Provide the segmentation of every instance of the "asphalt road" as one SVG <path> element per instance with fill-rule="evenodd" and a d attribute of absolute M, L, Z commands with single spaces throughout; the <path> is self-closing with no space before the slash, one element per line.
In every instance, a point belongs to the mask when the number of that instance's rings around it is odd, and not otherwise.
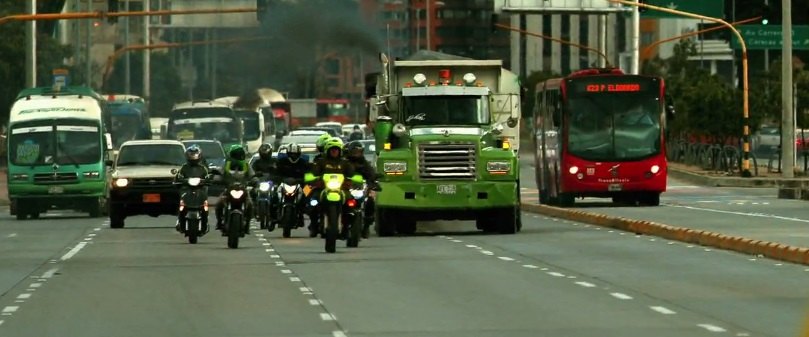
<path fill-rule="evenodd" d="M 174 229 L 172 217 L 129 217 L 126 229 L 109 229 L 105 219 L 70 218 L 65 215 L 19 222 L 4 214 L 0 219 L 0 336 L 485 336 L 796 336 L 809 301 L 807 268 L 723 252 L 525 214 L 523 232 L 517 235 L 481 235 L 470 222 L 423 223 L 416 237 L 372 238 L 353 250 L 340 245 L 337 254 L 324 254 L 322 240 L 305 238 L 303 229 L 293 232 L 293 239 L 282 239 L 279 232 L 255 232 L 236 250 L 225 249 L 225 239 L 211 232 L 196 245 L 188 245 Z"/>

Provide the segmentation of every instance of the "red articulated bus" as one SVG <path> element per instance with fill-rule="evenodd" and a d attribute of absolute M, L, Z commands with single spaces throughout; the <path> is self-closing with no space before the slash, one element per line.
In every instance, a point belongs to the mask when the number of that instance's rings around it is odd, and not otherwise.
<path fill-rule="evenodd" d="M 348 99 L 330 99 L 320 98 L 316 100 L 317 117 L 318 121 L 323 121 L 338 122 L 342 124 L 347 124 L 351 123 L 352 119 L 350 115 L 350 105 Z"/>
<path fill-rule="evenodd" d="M 665 146 L 666 120 L 674 116 L 673 103 L 667 102 L 663 78 L 625 74 L 619 69 L 582 69 L 562 78 L 550 79 L 537 85 L 535 95 L 534 121 L 535 177 L 541 204 L 572 205 L 576 197 L 593 197 L 612 198 L 612 202 L 657 206 L 660 201 L 660 194 L 666 191 L 667 165 Z"/>

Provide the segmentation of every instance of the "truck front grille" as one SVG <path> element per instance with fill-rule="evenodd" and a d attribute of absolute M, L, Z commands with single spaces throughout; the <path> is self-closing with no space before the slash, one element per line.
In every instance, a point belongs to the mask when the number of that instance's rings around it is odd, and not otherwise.
<path fill-rule="evenodd" d="M 476 144 L 469 142 L 443 142 L 439 143 L 431 143 L 419 144 L 418 149 L 419 156 L 418 160 L 419 176 L 422 179 L 428 179 L 471 180 L 475 179 L 476 165 Z"/>
<path fill-rule="evenodd" d="M 131 187 L 149 188 L 162 188 L 173 187 L 174 178 L 137 178 L 132 180 Z"/>
<path fill-rule="evenodd" d="M 51 173 L 38 173 L 34 175 L 34 184 L 55 184 L 74 183 L 78 181 L 78 177 L 76 172 L 55 172 Z"/>

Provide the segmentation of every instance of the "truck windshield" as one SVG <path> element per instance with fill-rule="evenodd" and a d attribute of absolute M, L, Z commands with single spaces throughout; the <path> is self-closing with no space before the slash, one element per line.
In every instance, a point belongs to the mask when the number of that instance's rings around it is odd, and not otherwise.
<path fill-rule="evenodd" d="M 479 96 L 406 96 L 403 102 L 403 116 L 406 124 L 412 126 L 435 125 L 480 125 L 489 123 L 489 110 L 488 101 L 485 97 Z"/>
<path fill-rule="evenodd" d="M 250 111 L 237 111 L 236 113 L 239 118 L 243 121 L 244 125 L 244 139 L 249 140 L 254 140 L 259 138 L 261 134 L 261 126 L 259 125 L 259 121 L 258 112 Z"/>
<path fill-rule="evenodd" d="M 87 164 L 98 163 L 101 159 L 101 140 L 98 122 L 75 120 L 58 120 L 56 121 L 40 121 L 33 123 L 28 123 L 13 127 L 9 141 L 10 158 L 12 163 L 16 165 Z"/>
<path fill-rule="evenodd" d="M 593 94 L 571 97 L 568 102 L 567 107 L 569 117 L 568 151 L 572 154 L 587 160 L 620 161 L 641 159 L 660 152 L 661 127 L 660 123 L 661 107 L 659 100 L 654 94 L 641 92 L 617 94 L 613 93 Z"/>

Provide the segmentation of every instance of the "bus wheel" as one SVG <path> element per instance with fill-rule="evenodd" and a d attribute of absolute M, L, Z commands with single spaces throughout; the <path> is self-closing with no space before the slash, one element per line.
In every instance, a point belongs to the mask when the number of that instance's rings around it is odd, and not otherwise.
<path fill-rule="evenodd" d="M 560 206 L 565 207 L 569 207 L 574 205 L 575 199 L 574 195 L 567 193 L 559 193 L 558 198 L 559 207 Z"/>
<path fill-rule="evenodd" d="M 547 205 L 550 204 L 550 198 L 547 190 L 543 189 L 541 190 L 539 190 L 539 204 Z"/>
<path fill-rule="evenodd" d="M 652 192 L 648 192 L 650 193 L 645 194 L 640 198 L 640 202 L 642 205 L 651 206 L 659 206 L 660 202 L 660 193 Z"/>

